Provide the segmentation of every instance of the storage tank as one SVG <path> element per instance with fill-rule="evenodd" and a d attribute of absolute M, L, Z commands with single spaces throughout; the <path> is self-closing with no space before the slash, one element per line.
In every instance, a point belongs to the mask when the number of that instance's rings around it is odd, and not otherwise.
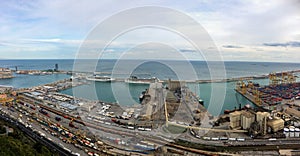
<path fill-rule="evenodd" d="M 229 114 L 230 118 L 230 127 L 232 128 L 236 128 L 241 126 L 241 111 L 236 111 L 234 112 L 233 112 Z"/>

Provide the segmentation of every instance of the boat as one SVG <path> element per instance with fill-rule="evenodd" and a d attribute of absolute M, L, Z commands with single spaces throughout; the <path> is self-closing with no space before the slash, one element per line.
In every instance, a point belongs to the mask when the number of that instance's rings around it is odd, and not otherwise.
<path fill-rule="evenodd" d="M 159 81 L 159 79 L 155 77 L 149 78 L 139 78 L 136 76 L 132 76 L 124 81 L 126 82 L 125 83 L 141 84 L 147 84 L 154 83 Z"/>
<path fill-rule="evenodd" d="M 115 81 L 115 79 L 107 76 L 96 76 L 98 75 L 94 76 L 86 77 L 87 80 L 92 81 L 106 82 L 110 82 Z"/>
<path fill-rule="evenodd" d="M 142 102 L 144 98 L 144 94 L 140 94 L 139 98 L 140 104 Z"/>

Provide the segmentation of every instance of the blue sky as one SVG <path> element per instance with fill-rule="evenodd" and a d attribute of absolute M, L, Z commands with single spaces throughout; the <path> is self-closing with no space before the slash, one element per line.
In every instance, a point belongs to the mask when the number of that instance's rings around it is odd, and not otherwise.
<path fill-rule="evenodd" d="M 50 59 L 62 59 L 75 58 L 76 54 L 82 43 L 92 30 L 100 23 L 111 16 L 116 14 L 123 10 L 144 6 L 156 6 L 172 8 L 190 16 L 201 24 L 211 37 L 217 47 L 220 51 L 224 60 L 251 61 L 268 61 L 291 62 L 299 62 L 300 57 L 299 53 L 300 47 L 300 12 L 298 11 L 300 7 L 300 1 L 294 0 L 284 1 L 286 0 L 234 0 L 170 1 L 144 1 L 140 0 L 120 1 L 111 0 L 107 1 L 90 0 L 84 1 L 58 0 L 48 1 L 42 0 L 24 1 L 20 0 L 8 1 L 2 0 L 0 3 L 0 59 L 37 59 L 41 58 Z M 131 47 L 138 40 L 144 39 L 147 42 L 161 42 L 173 40 L 171 47 L 175 46 L 189 58 L 203 58 L 200 56 L 196 56 L 193 49 L 182 39 L 171 33 L 160 30 L 141 29 L 132 32 L 120 37 L 113 42 L 107 50 L 106 58 L 118 58 L 123 51 Z M 169 57 L 169 53 L 160 53 L 160 57 Z M 147 55 L 146 49 L 144 52 L 140 46 L 138 51 L 142 51 Z M 193 33 L 193 30 L 188 26 L 185 27 Z M 149 51 L 149 55 L 154 54 Z M 150 46 L 146 46 L 148 50 Z"/>

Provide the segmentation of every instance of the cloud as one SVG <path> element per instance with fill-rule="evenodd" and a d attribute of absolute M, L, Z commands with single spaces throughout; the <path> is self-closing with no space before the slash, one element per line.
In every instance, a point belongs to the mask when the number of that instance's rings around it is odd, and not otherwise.
<path fill-rule="evenodd" d="M 280 56 L 281 61 L 290 61 L 290 54 L 295 52 L 299 46 L 300 34 L 300 10 L 299 12 L 300 5 L 299 0 L 279 0 L 275 1 L 269 0 L 264 1 L 256 0 L 234 0 L 204 1 L 196 1 L 188 0 L 183 2 L 165 1 L 156 0 L 150 1 L 142 1 L 134 0 L 129 2 L 125 1 L 104 0 L 100 3 L 96 0 L 82 1 L 74 3 L 72 0 L 64 0 L 66 1 L 55 0 L 50 3 L 40 0 L 26 2 L 19 0 L 14 1 L 2 1 L 0 7 L 0 56 L 5 58 L 28 57 L 36 58 L 37 57 L 52 58 L 64 56 L 71 56 L 75 55 L 78 48 L 92 29 L 103 20 L 123 10 L 143 6 L 158 6 L 171 8 L 180 11 L 189 15 L 200 23 L 206 30 L 215 42 L 216 47 L 220 47 L 224 53 L 224 59 L 244 60 L 248 58 L 255 60 L 267 59 L 267 55 L 274 51 Z M 168 33 L 141 30 L 141 31 L 130 36 L 112 43 L 111 50 L 105 51 L 115 57 L 115 53 L 132 46 L 138 40 L 154 41 L 159 42 L 170 41 L 171 45 L 186 55 L 193 56 L 198 53 L 188 48 L 183 41 L 176 37 L 170 37 Z M 193 33 L 194 28 L 179 19 L 171 24 L 178 24 L 179 27 L 183 27 Z M 159 19 L 163 21 L 170 19 L 166 16 Z M 293 55 L 294 59 L 300 59 L 300 55 Z M 120 22 L 126 23 L 126 19 L 121 19 Z M 275 55 L 269 55 L 270 59 L 275 58 Z M 143 16 L 141 18 L 135 20 L 143 20 Z M 92 46 L 94 41 L 90 41 Z M 288 50 L 284 47 L 290 47 Z M 114 26 L 118 26 L 117 22 Z"/>
<path fill-rule="evenodd" d="M 277 47 L 300 47 L 300 42 L 296 41 L 290 41 L 292 42 L 278 43 L 263 43 L 264 46 Z"/>
<path fill-rule="evenodd" d="M 243 48 L 242 46 L 228 45 L 224 45 L 221 47 L 226 48 L 238 49 Z"/>

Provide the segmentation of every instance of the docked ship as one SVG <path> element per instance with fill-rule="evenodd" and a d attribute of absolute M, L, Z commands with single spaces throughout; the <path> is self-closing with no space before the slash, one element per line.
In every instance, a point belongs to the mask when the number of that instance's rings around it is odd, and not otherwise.
<path fill-rule="evenodd" d="M 132 76 L 124 81 L 126 82 L 124 83 L 128 83 L 141 84 L 148 84 L 152 83 L 160 81 L 159 80 L 159 79 L 155 77 L 149 78 L 139 78 L 136 76 Z"/>
<path fill-rule="evenodd" d="M 103 76 L 93 75 L 95 76 L 86 77 L 87 80 L 92 81 L 106 82 L 110 82 L 115 81 L 115 79 L 107 76 Z"/>

